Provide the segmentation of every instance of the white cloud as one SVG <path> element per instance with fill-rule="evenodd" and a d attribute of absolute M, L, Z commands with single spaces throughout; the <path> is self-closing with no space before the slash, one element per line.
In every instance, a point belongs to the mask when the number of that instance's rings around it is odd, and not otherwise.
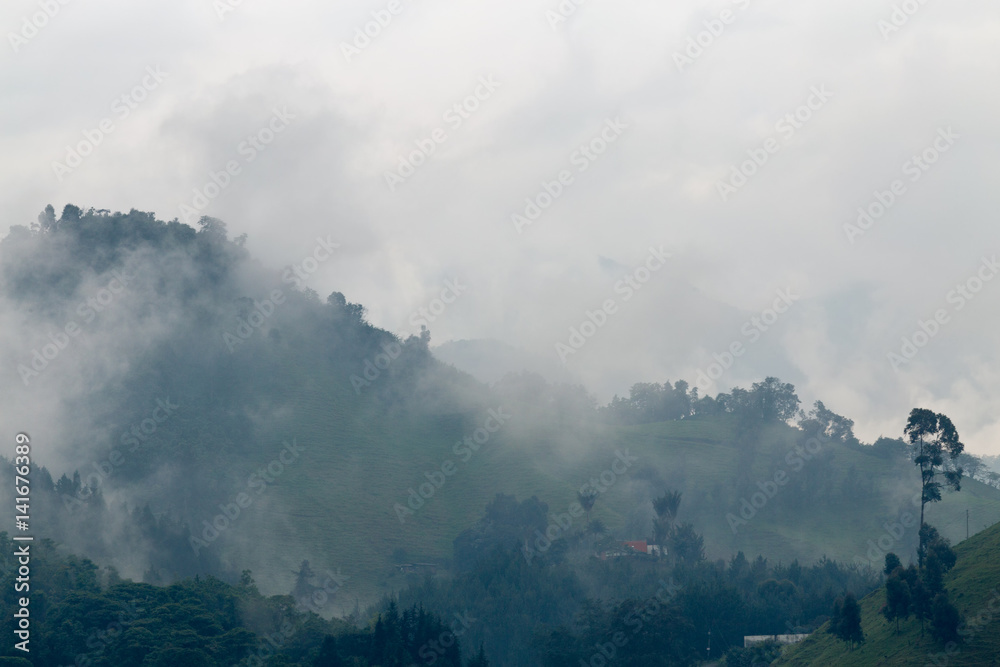
<path fill-rule="evenodd" d="M 248 247 L 274 267 L 297 260 L 319 234 L 333 234 L 344 253 L 315 277 L 318 292 L 338 290 L 367 305 L 375 324 L 409 334 L 408 317 L 447 275 L 462 276 L 473 289 L 433 327 L 436 343 L 448 338 L 496 338 L 546 354 L 612 284 L 599 256 L 631 268 L 649 245 L 666 244 L 674 253 L 672 267 L 569 364 L 604 399 L 635 381 L 677 379 L 704 366 L 705 354 L 733 340 L 747 315 L 764 307 L 773 291 L 791 283 L 809 303 L 733 370 L 734 381 L 784 370 L 809 395 L 856 419 L 861 436 L 900 435 L 906 414 L 917 402 L 948 409 L 972 450 L 999 454 L 994 404 L 1000 381 L 986 370 L 999 361 L 994 324 L 1000 282 L 987 288 L 899 375 L 885 358 L 987 254 L 999 249 L 996 143 L 998 139 L 1000 23 L 993 2 L 929 3 L 885 41 L 875 23 L 892 12 L 889 3 L 728 3 L 588 2 L 554 31 L 545 20 L 546 2 L 441 4 L 403 0 L 404 11 L 349 64 L 339 48 L 385 2 L 335 4 L 304 0 L 277 5 L 246 1 L 220 21 L 208 2 L 126 5 L 94 0 L 68 4 L 20 50 L 0 53 L 0 153 L 2 226 L 29 223 L 47 203 L 152 211 L 165 220 L 268 119 L 274 105 L 286 105 L 300 116 L 206 211 L 249 235 Z M 610 117 L 619 115 L 631 126 L 524 235 L 516 234 L 508 219 Z M 504 86 L 393 195 L 382 178 L 402 150 L 441 124 L 441 114 L 490 73 Z M 864 237 L 849 245 L 842 228 L 945 125 L 963 137 Z M 111 100 L 129 90 L 146 66 L 159 64 L 171 77 L 61 184 L 50 164 L 105 115 Z M 727 204 L 716 195 L 717 180 L 774 132 L 775 123 L 822 83 L 836 93 Z M 679 73 L 671 55 L 726 6 L 737 18 L 691 67 Z M 6 35 L 38 8 L 36 2 L 5 2 L 0 21 Z"/>

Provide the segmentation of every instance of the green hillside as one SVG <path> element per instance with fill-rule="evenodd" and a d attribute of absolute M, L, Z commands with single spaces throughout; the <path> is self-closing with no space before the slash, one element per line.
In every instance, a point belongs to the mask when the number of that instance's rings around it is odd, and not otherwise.
<path fill-rule="evenodd" d="M 877 542 L 887 531 L 882 525 L 913 509 L 906 498 L 919 484 L 915 469 L 908 461 L 890 460 L 834 442 L 823 446 L 825 460 L 799 473 L 807 490 L 821 477 L 830 489 L 825 502 L 803 502 L 784 487 L 734 535 L 726 515 L 739 513 L 739 500 L 757 490 L 756 482 L 770 479 L 783 468 L 794 482 L 796 474 L 784 460 L 802 432 L 783 425 L 766 430 L 748 471 L 742 469 L 735 421 L 727 416 L 627 427 L 592 424 L 576 433 L 569 444 L 561 427 L 540 425 L 519 426 L 517 407 L 504 406 L 513 419 L 464 464 L 451 451 L 462 432 L 446 424 L 425 423 L 420 427 L 390 419 L 357 423 L 339 405 L 349 397 L 312 388 L 295 397 L 294 431 L 301 442 L 316 443 L 304 457 L 306 465 L 289 470 L 261 506 L 248 515 L 247 525 L 219 543 L 239 555 L 239 566 L 279 574 L 269 585 L 278 591 L 290 589 L 298 562 L 307 557 L 316 570 L 340 568 L 351 580 L 342 604 L 405 585 L 407 578 L 393 567 L 402 551 L 407 562 L 448 563 L 454 537 L 474 523 L 489 500 L 499 492 L 541 499 L 552 512 L 566 512 L 581 485 L 610 468 L 617 450 L 627 451 L 639 461 L 599 498 L 592 515 L 623 539 L 644 539 L 649 535 L 650 498 L 666 486 L 684 492 L 680 520 L 691 521 L 704 536 L 707 557 L 727 559 L 740 550 L 752 557 L 759 554 L 773 561 L 810 563 L 824 556 L 848 562 L 867 557 L 869 539 Z M 973 530 L 1000 520 L 1000 490 L 966 479 L 960 493 L 946 494 L 944 501 L 929 508 L 927 517 L 953 542 L 965 536 L 965 509 L 970 509 Z M 407 503 L 408 491 L 427 481 L 424 473 L 439 470 L 445 460 L 455 461 L 457 472 L 402 524 L 392 506 Z M 916 529 L 908 529 L 891 547 L 904 558 L 915 549 Z M 866 492 L 845 492 L 842 488 L 852 466 Z M 468 424 L 483 419 L 489 404 L 463 417 Z M 741 477 L 750 490 L 738 491 Z"/>
<path fill-rule="evenodd" d="M 897 636 L 894 624 L 888 623 L 879 612 L 885 601 L 884 588 L 876 591 L 860 601 L 865 642 L 850 652 L 845 644 L 826 632 L 825 625 L 800 644 L 789 648 L 775 666 L 813 666 L 842 665 L 846 667 L 953 665 L 976 667 L 1000 664 L 1000 523 L 955 546 L 957 564 L 944 578 L 950 599 L 964 617 L 966 625 L 959 628 L 965 642 L 948 653 L 926 633 L 921 637 L 919 622 L 911 618 L 901 624 L 901 632 Z"/>
<path fill-rule="evenodd" d="M 449 564 L 453 540 L 476 521 L 497 493 L 539 498 L 553 515 L 565 514 L 589 480 L 606 479 L 591 514 L 617 538 L 643 540 L 651 535 L 652 499 L 672 489 L 684 493 L 677 519 L 703 534 L 707 557 L 727 560 L 741 549 L 749 559 L 809 563 L 824 557 L 864 563 L 873 544 L 884 543 L 906 559 L 917 542 L 915 529 L 894 530 L 919 486 L 917 470 L 897 449 L 862 446 L 844 432 L 807 452 L 805 431 L 786 425 L 796 417 L 799 401 L 788 384 L 784 412 L 764 414 L 750 390 L 700 398 L 680 382 L 670 389 L 668 412 L 650 402 L 637 412 L 598 409 L 582 389 L 544 383 L 538 375 L 508 376 L 490 387 L 432 357 L 429 331 L 403 340 L 366 322 L 364 308 L 335 291 L 324 298 L 258 265 L 217 219 L 204 218 L 197 229 L 138 211 L 112 214 L 68 209 L 71 214 L 38 229 L 16 228 L 0 244 L 0 296 L 23 319 L 23 340 L 0 352 L 8 368 L 23 368 L 0 415 L 0 428 L 37 437 L 33 463 L 67 472 L 66 478 L 39 481 L 32 508 L 37 527 L 68 548 L 119 568 L 123 575 L 158 583 L 207 572 L 235 580 L 248 568 L 265 593 L 288 593 L 304 559 L 321 578 L 327 571 L 346 581 L 329 611 L 344 611 L 420 577 L 396 571 L 399 563 Z M 973 531 L 1000 520 L 1000 491 L 966 479 L 962 491 L 929 508 L 929 521 L 953 542 L 964 535 L 967 509 Z M 82 332 L 50 361 L 32 354 L 69 322 Z M 116 284 L 115 271 L 129 276 L 126 288 L 99 313 L 86 311 L 86 300 Z M 490 435 L 483 430 L 491 411 L 511 415 Z M 179 407 L 154 423 L 158 402 L 167 399 Z M 284 442 L 293 442 L 302 454 L 280 464 Z M 475 453 L 462 441 L 478 433 L 486 437 Z M 631 463 L 620 475 L 612 472 L 620 453 Z M 406 510 L 414 489 L 430 496 Z M 38 404 L 51 405 L 52 415 L 29 410 Z M 11 484 L 0 495 L 12 503 Z M 264 486 L 260 472 L 273 468 Z"/>

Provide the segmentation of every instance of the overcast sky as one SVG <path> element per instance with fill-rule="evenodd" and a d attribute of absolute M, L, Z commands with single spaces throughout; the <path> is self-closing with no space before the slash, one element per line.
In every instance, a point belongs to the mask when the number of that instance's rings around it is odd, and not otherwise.
<path fill-rule="evenodd" d="M 413 315 L 457 279 L 461 294 L 429 323 L 434 341 L 493 338 L 561 362 L 556 347 L 609 299 L 613 310 L 580 349 L 565 355 L 567 371 L 604 401 L 638 381 L 689 380 L 713 370 L 712 393 L 773 375 L 794 383 L 805 403 L 818 399 L 856 421 L 859 438 L 900 437 L 909 409 L 919 405 L 948 413 L 971 451 L 1000 455 L 999 280 L 992 280 L 998 251 L 1000 10 L 994 0 L 892 4 L 883 0 L 697 2 L 510 0 L 506 2 L 264 2 L 260 0 L 145 2 L 8 0 L 0 11 L 5 43 L 0 50 L 0 230 L 32 222 L 46 204 L 149 211 L 166 220 L 204 214 L 221 218 L 264 263 L 277 269 L 312 255 L 319 236 L 341 245 L 305 282 L 323 297 L 336 289 L 367 306 L 371 322 L 404 336 L 420 330 Z M 737 342 L 741 353 L 723 373 L 709 365 Z M 881 215 L 856 227 L 859 206 Z M 547 206 L 532 222 L 526 198 Z M 624 276 L 646 281 L 631 297 Z M 650 257 L 650 247 L 670 255 L 664 264 Z"/>

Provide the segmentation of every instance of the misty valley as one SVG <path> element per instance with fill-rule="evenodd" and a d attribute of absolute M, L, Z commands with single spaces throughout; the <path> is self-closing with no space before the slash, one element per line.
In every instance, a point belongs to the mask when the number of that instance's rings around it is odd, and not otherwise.
<path fill-rule="evenodd" d="M 0 665 L 383 666 L 507 666 L 920 664 L 927 655 L 943 664 L 992 664 L 1000 638 L 992 622 L 1000 596 L 1000 459 L 968 453 L 950 416 L 918 405 L 899 417 L 900 429 L 867 443 L 855 436 L 855 422 L 818 400 L 804 406 L 794 385 L 771 376 L 712 395 L 707 390 L 750 346 L 728 349 L 692 381 L 633 382 L 627 395 L 602 403 L 581 386 L 515 367 L 491 383 L 476 378 L 474 364 L 443 362 L 447 347 L 433 348 L 433 310 L 414 314 L 421 331 L 404 338 L 369 323 L 366 308 L 336 291 L 324 297 L 308 286 L 311 274 L 339 248 L 328 235 L 294 268 L 275 270 L 258 261 L 218 218 L 203 217 L 193 226 L 144 212 L 113 213 L 67 205 L 58 217 L 52 207 L 0 240 L 0 295 L 7 376 L 2 421 L 11 441 L 2 496 L 18 521 L 0 534 L 4 645 Z M 783 289 L 742 334 L 753 344 L 799 297 Z M 574 353 L 616 312 L 613 298 L 564 345 Z M 463 285 L 448 282 L 440 298 L 459 299 Z M 471 343 L 471 354 L 492 357 L 494 347 Z M 666 260 L 655 247 L 645 277 Z M 863 662 L 893 652 L 893 662 Z"/>

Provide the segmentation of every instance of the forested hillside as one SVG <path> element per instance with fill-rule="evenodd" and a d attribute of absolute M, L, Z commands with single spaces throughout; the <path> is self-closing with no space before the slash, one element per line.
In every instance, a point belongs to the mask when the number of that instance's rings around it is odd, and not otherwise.
<path fill-rule="evenodd" d="M 943 586 L 959 615 L 955 636 L 944 641 L 935 635 L 932 619 L 923 621 L 911 615 L 899 622 L 885 618 L 886 593 L 884 588 L 878 589 L 860 601 L 861 618 L 865 641 L 851 650 L 848 645 L 822 630 L 802 644 L 790 650 L 776 665 L 785 666 L 817 666 L 835 664 L 856 667 L 890 664 L 899 665 L 1000 665 L 1000 571 L 1000 526 L 994 526 L 955 547 L 956 563 L 943 578 Z"/>
<path fill-rule="evenodd" d="M 885 550 L 915 557 L 917 532 L 909 521 L 921 480 L 899 432 L 867 445 L 854 437 L 852 421 L 819 403 L 803 406 L 793 386 L 772 377 L 716 396 L 704 396 L 683 381 L 639 385 L 602 407 L 580 387 L 548 383 L 533 373 L 510 374 L 488 386 L 434 358 L 429 348 L 432 331 L 402 339 L 367 322 L 364 308 L 337 291 L 322 297 L 304 286 L 293 270 L 271 270 L 256 262 L 218 219 L 202 218 L 197 229 L 138 211 L 116 214 L 67 206 L 58 219 L 50 206 L 32 227 L 16 227 L 0 244 L 0 315 L 9 398 L 0 417 L 7 432 L 32 431 L 32 527 L 87 573 L 69 577 L 60 596 L 85 592 L 98 607 L 131 595 L 204 595 L 209 582 L 229 616 L 192 620 L 191 648 L 221 664 L 253 643 L 235 609 L 249 596 L 248 569 L 263 593 L 325 598 L 314 611 L 325 617 L 353 614 L 352 623 L 380 638 L 379 613 L 407 625 L 422 608 L 446 620 L 467 613 L 476 618 L 462 641 L 467 654 L 482 645 L 495 664 L 577 665 L 601 638 L 635 630 L 636 638 L 620 648 L 636 664 L 688 664 L 702 657 L 709 629 L 717 650 L 739 645 L 743 636 L 819 626 L 844 590 L 863 595 L 875 587 Z M 965 537 L 967 510 L 972 533 L 1000 519 L 997 476 L 968 457 L 962 489 L 927 508 L 927 519 L 954 543 Z M 288 664 L 311 664 L 324 634 L 356 632 L 335 623 L 315 631 Z M 617 553 L 625 540 L 662 545 L 667 553 L 643 558 Z M 79 612 L 53 606 L 45 622 Z M 648 604 L 670 580 L 668 600 Z M 13 506 L 11 478 L 0 499 Z M 59 644 L 59 661 L 79 647 Z M 152 647 L 155 632 L 137 643 Z M 644 631 L 622 620 L 639 618 Z"/>

